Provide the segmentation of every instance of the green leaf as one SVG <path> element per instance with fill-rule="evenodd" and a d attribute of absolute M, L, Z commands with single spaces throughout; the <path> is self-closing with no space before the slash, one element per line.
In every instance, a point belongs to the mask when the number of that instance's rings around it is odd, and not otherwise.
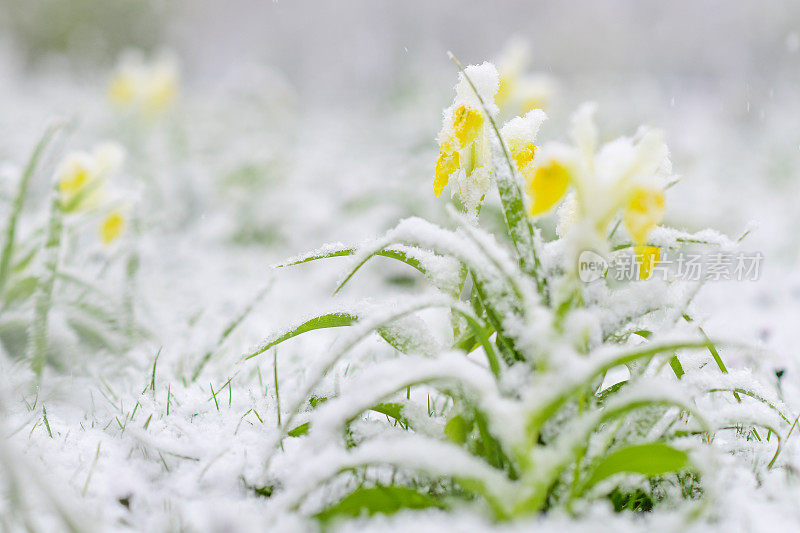
<path fill-rule="evenodd" d="M 427 329 L 425 323 L 412 317 L 404 317 L 400 316 L 387 321 L 374 329 L 382 338 L 394 348 L 403 353 L 416 352 L 426 354 L 438 345 L 435 338 Z M 256 351 L 246 356 L 246 360 L 252 358 L 289 339 L 307 332 L 319 329 L 350 326 L 360 318 L 356 315 L 346 312 L 334 312 L 313 318 L 287 331 L 271 341 L 263 345 Z"/>
<path fill-rule="evenodd" d="M 584 490 L 588 489 L 610 476 L 620 473 L 633 473 L 651 477 L 679 471 L 685 469 L 690 463 L 687 453 L 663 443 L 650 443 L 628 446 L 611 453 L 599 462 L 584 485 Z"/>
<path fill-rule="evenodd" d="M 18 258 L 17 258 L 12 267 L 13 272 L 18 274 L 24 271 L 31 263 L 36 256 L 39 250 L 38 246 L 32 246 L 27 250 L 22 252 Z"/>
<path fill-rule="evenodd" d="M 5 351 L 13 358 L 22 358 L 25 354 L 26 346 L 28 342 L 29 326 L 29 320 L 25 319 L 11 318 L 0 322 L 0 343 Z"/>
<path fill-rule="evenodd" d="M 385 403 L 379 403 L 372 407 L 371 410 L 385 415 L 396 420 L 406 426 L 409 422 L 406 417 L 402 414 L 405 406 L 403 404 L 394 402 L 389 402 Z"/>
<path fill-rule="evenodd" d="M 657 343 L 649 343 L 629 349 L 622 350 L 616 357 L 602 362 L 589 372 L 584 379 L 564 389 L 554 398 L 537 409 L 530 415 L 528 429 L 532 436 L 538 437 L 540 428 L 571 398 L 590 388 L 597 377 L 601 377 L 613 367 L 652 357 L 658 354 L 679 349 L 696 348 L 706 348 L 709 342 L 688 340 L 684 341 Z"/>
<path fill-rule="evenodd" d="M 455 415 L 445 424 L 444 432 L 447 438 L 451 441 L 457 444 L 463 444 L 466 442 L 471 426 L 463 415 Z"/>
<path fill-rule="evenodd" d="M 599 405 L 603 405 L 610 398 L 614 396 L 620 389 L 628 384 L 627 380 L 622 381 L 612 385 L 595 394 L 595 398 Z"/>
<path fill-rule="evenodd" d="M 311 331 L 319 329 L 350 326 L 359 319 L 353 314 L 342 312 L 334 312 L 313 318 L 290 330 L 264 345 L 254 352 L 248 355 L 246 359 L 254 357 L 266 351 L 270 348 L 298 335 Z"/>
<path fill-rule="evenodd" d="M 41 279 L 34 297 L 34 313 L 30 331 L 28 353 L 30 354 L 31 368 L 35 372 L 37 379 L 41 377 L 46 360 L 48 348 L 48 323 L 55 283 L 57 275 L 62 246 L 63 226 L 62 214 L 59 209 L 59 200 L 58 191 L 54 190 L 51 194 L 51 205 L 46 239 L 43 246 L 44 263 L 45 273 Z"/>
<path fill-rule="evenodd" d="M 308 433 L 310 425 L 310 422 L 305 423 L 301 424 L 288 432 L 287 435 L 291 437 L 299 437 L 304 435 Z M 319 405 L 327 401 L 329 398 L 322 396 L 313 396 L 309 398 L 309 403 L 312 409 L 315 409 Z"/>
<path fill-rule="evenodd" d="M 431 278 L 430 274 L 421 261 L 401 250 L 388 247 L 376 251 L 366 256 L 346 277 L 335 290 L 334 294 L 338 293 L 344 286 L 368 260 L 376 256 L 381 256 L 396 260 L 406 264 L 417 270 L 429 279 Z M 352 247 L 343 247 L 339 248 L 333 248 L 323 252 L 312 253 L 298 258 L 282 264 L 276 265 L 275 268 L 280 268 L 297 265 L 322 259 L 337 257 L 351 256 L 357 254 L 357 249 Z"/>
<path fill-rule="evenodd" d="M 458 340 L 453 344 L 452 348 L 455 349 L 464 351 L 466 353 L 470 353 L 481 345 L 475 333 L 471 332 L 464 335 Z"/>
<path fill-rule="evenodd" d="M 21 279 L 9 287 L 7 289 L 4 296 L 5 304 L 11 304 L 20 301 L 24 301 L 31 297 L 35 291 L 38 285 L 38 277 L 30 276 Z"/>
<path fill-rule="evenodd" d="M 117 345 L 102 327 L 98 324 L 94 324 L 74 317 L 67 320 L 68 325 L 77 335 L 84 344 L 98 350 L 103 349 L 113 351 L 119 347 Z"/>
<path fill-rule="evenodd" d="M 403 263 L 415 269 L 422 274 L 429 280 L 433 280 L 433 277 L 423 262 L 402 250 L 390 246 L 381 249 L 369 254 L 353 268 L 335 290 L 333 294 L 337 294 L 352 277 L 372 258 L 376 256 L 383 256 Z M 446 292 L 454 297 L 458 296 L 457 291 L 448 287 L 442 287 L 437 285 L 437 288 Z"/>
<path fill-rule="evenodd" d="M 418 317 L 414 316 L 408 316 L 392 322 L 377 329 L 378 334 L 389 344 L 399 352 L 405 354 L 410 354 L 412 353 L 432 356 L 441 349 L 440 345 L 424 321 Z"/>
<path fill-rule="evenodd" d="M 495 311 L 489 300 L 482 280 L 472 271 L 473 288 L 481 307 L 486 313 L 486 317 L 489 323 L 496 333 L 496 343 L 503 358 L 507 365 L 511 365 L 516 361 L 524 360 L 522 355 L 516 351 L 512 340 L 507 338 L 502 332 L 504 331 L 502 321 L 499 314 Z"/>
<path fill-rule="evenodd" d="M 310 424 L 307 422 L 296 427 L 288 432 L 287 435 L 291 437 L 299 437 L 308 433 Z"/>
<path fill-rule="evenodd" d="M 359 488 L 334 505 L 317 514 L 316 518 L 322 521 L 328 521 L 335 518 L 353 518 L 363 515 L 392 514 L 405 509 L 421 509 L 434 507 L 445 508 L 444 504 L 436 498 L 430 495 L 421 493 L 413 489 L 400 486 L 389 485 L 370 488 Z"/>

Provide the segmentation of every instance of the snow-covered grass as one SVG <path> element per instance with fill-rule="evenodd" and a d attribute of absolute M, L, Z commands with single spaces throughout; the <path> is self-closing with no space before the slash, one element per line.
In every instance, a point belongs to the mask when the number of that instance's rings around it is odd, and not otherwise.
<path fill-rule="evenodd" d="M 751 336 L 765 314 L 796 313 L 797 278 L 780 277 L 778 253 L 797 254 L 777 236 L 757 242 L 774 266 L 768 284 L 701 282 L 647 274 L 663 254 L 693 247 L 730 252 L 748 243 L 746 220 L 725 224 L 730 237 L 688 220 L 694 187 L 690 168 L 673 167 L 662 133 L 647 127 L 609 142 L 591 104 L 579 106 L 563 132 L 548 126 L 543 111 L 526 109 L 552 98 L 552 80 L 526 78 L 511 56 L 460 71 L 454 99 L 440 118 L 416 103 L 353 118 L 354 128 L 343 134 L 341 115 L 301 115 L 288 88 L 271 73 L 255 73 L 221 100 L 180 88 L 174 58 L 126 57 L 111 77 L 107 101 L 102 86 L 68 91 L 81 113 L 28 136 L 26 154 L 15 137 L 3 151 L 0 280 L 0 431 L 0 518 L 10 530 L 300 530 L 515 529 L 582 530 L 602 522 L 621 530 L 793 527 L 800 520 L 793 509 L 798 451 L 793 436 L 798 409 L 789 318 L 771 323 L 790 342 L 766 347 Z M 638 256 L 638 279 L 582 281 L 578 258 L 584 250 Z M 752 188 L 771 230 L 788 226 L 780 184 Z M 746 324 L 738 329 L 715 326 L 716 316 Z M 720 188 L 720 202 L 733 202 L 738 193 Z M 440 124 L 438 157 L 430 138 Z"/>

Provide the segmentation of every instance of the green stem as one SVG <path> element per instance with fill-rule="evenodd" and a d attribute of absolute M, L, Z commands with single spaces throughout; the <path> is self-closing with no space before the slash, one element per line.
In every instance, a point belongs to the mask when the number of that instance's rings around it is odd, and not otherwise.
<path fill-rule="evenodd" d="M 124 333 L 126 340 L 126 346 L 129 350 L 133 345 L 135 338 L 136 330 L 135 307 L 135 294 L 137 277 L 140 263 L 139 251 L 137 245 L 139 230 L 139 223 L 138 219 L 134 214 L 132 221 L 131 243 L 129 252 L 126 261 L 125 276 L 125 286 L 123 298 L 123 308 L 124 316 L 123 321 Z"/>
<path fill-rule="evenodd" d="M 60 199 L 57 191 L 53 191 L 47 235 L 43 251 L 45 272 L 38 280 L 39 284 L 34 304 L 34 314 L 29 337 L 29 355 L 31 366 L 38 378 L 40 378 L 45 364 L 48 346 L 48 324 L 49 312 L 52 305 L 52 296 L 57 275 L 62 243 L 63 225 Z"/>

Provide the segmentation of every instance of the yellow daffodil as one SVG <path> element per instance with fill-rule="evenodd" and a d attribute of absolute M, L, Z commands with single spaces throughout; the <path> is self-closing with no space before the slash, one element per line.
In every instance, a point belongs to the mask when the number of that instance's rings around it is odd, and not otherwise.
<path fill-rule="evenodd" d="M 490 184 L 491 170 L 491 151 L 489 139 L 488 122 L 482 105 L 487 105 L 490 113 L 496 113 L 494 101 L 498 86 L 496 69 L 489 63 L 476 66 L 468 66 L 465 71 L 481 96 L 483 103 L 476 96 L 465 76 L 461 73 L 459 82 L 456 87 L 456 96 L 452 105 L 444 111 L 444 119 L 438 139 L 440 149 L 436 164 L 433 186 L 436 197 L 440 196 L 444 188 L 454 180 L 453 192 L 457 191 L 463 205 L 468 212 L 476 212 Z"/>
<path fill-rule="evenodd" d="M 434 186 L 435 197 L 439 197 L 444 187 L 448 184 L 450 176 L 460 168 L 460 160 L 459 151 L 471 146 L 482 132 L 484 125 L 483 113 L 466 105 L 461 105 L 454 111 L 450 131 L 442 136 L 439 159 L 437 159 Z"/>
<path fill-rule="evenodd" d="M 663 218 L 665 210 L 664 184 L 669 176 L 670 168 L 667 149 L 658 130 L 642 128 L 633 138 L 623 137 L 599 146 L 597 129 L 593 116 L 596 107 L 592 104 L 584 104 L 573 116 L 571 134 L 573 145 L 549 143 L 536 150 L 535 161 L 528 166 L 535 172 L 521 171 L 526 178 L 527 192 L 531 199 L 530 214 L 536 216 L 548 212 L 566 196 L 566 200 L 558 212 L 557 234 L 570 241 L 569 253 L 577 257 L 584 250 L 609 250 L 608 239 L 621 214 L 621 223 L 630 235 L 639 267 L 640 279 L 648 279 L 660 260 L 660 248 L 646 245 L 648 236 Z"/>
<path fill-rule="evenodd" d="M 448 129 L 442 132 L 440 144 L 440 154 L 437 160 L 434 187 L 435 196 L 439 197 L 443 189 L 449 182 L 450 177 L 460 169 L 460 150 L 471 148 L 484 128 L 484 119 L 482 113 L 476 109 L 462 104 L 454 110 Z"/>
<path fill-rule="evenodd" d="M 105 215 L 100 223 L 99 230 L 101 240 L 104 245 L 109 245 L 122 235 L 125 229 L 126 224 L 124 216 L 121 210 L 114 210 Z"/>
<path fill-rule="evenodd" d="M 664 180 L 663 172 L 668 171 L 667 151 L 660 134 L 655 130 L 642 130 L 633 138 L 620 138 L 598 147 L 598 133 L 593 117 L 596 107 L 592 104 L 586 104 L 580 108 L 573 118 L 572 135 L 575 147 L 571 149 L 562 145 L 547 148 L 545 157 L 550 157 L 555 148 L 563 152 L 562 159 L 571 160 L 574 171 L 571 177 L 576 194 L 579 214 L 586 222 L 585 227 L 593 227 L 599 237 L 605 239 L 615 218 L 622 212 L 623 223 L 636 244 L 644 244 L 648 233 L 660 222 L 664 214 L 665 202 L 661 184 Z"/>

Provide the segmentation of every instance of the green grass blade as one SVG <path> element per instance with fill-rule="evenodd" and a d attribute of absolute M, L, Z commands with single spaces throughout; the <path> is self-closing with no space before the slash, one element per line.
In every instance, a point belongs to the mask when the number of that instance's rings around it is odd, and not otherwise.
<path fill-rule="evenodd" d="M 248 303 L 241 313 L 232 320 L 223 331 L 215 344 L 213 349 L 207 351 L 195 368 L 192 374 L 191 380 L 192 382 L 196 380 L 205 366 L 211 358 L 222 346 L 233 331 L 247 318 L 254 308 L 264 297 L 271 288 L 272 284 L 271 282 L 259 291 Z"/>
<path fill-rule="evenodd" d="M 37 167 L 39 161 L 45 149 L 62 125 L 56 124 L 47 128 L 32 153 L 24 170 L 19 183 L 6 226 L 6 231 L 2 251 L 0 255 L 0 294 L 8 278 L 15 244 L 17 224 L 26 199 L 31 179 Z"/>
<path fill-rule="evenodd" d="M 320 250 L 308 253 L 291 259 L 281 264 L 274 265 L 273 268 L 283 268 L 327 258 L 349 256 L 355 254 L 356 249 L 352 247 L 347 247 L 343 245 L 336 244 L 326 246 Z"/>
<path fill-rule="evenodd" d="M 45 271 L 42 278 L 40 278 L 34 305 L 34 316 L 31 325 L 29 341 L 29 358 L 35 374 L 40 378 L 45 364 L 48 347 L 48 321 L 61 251 L 63 228 L 62 214 L 59 203 L 58 191 L 54 190 L 48 227 L 47 239 L 44 245 Z"/>
<path fill-rule="evenodd" d="M 246 356 L 245 359 L 250 359 L 283 342 L 294 337 L 307 332 L 319 329 L 350 326 L 359 319 L 352 313 L 338 312 L 333 312 L 310 319 L 278 336 L 278 337 L 262 346 L 254 352 Z"/>

